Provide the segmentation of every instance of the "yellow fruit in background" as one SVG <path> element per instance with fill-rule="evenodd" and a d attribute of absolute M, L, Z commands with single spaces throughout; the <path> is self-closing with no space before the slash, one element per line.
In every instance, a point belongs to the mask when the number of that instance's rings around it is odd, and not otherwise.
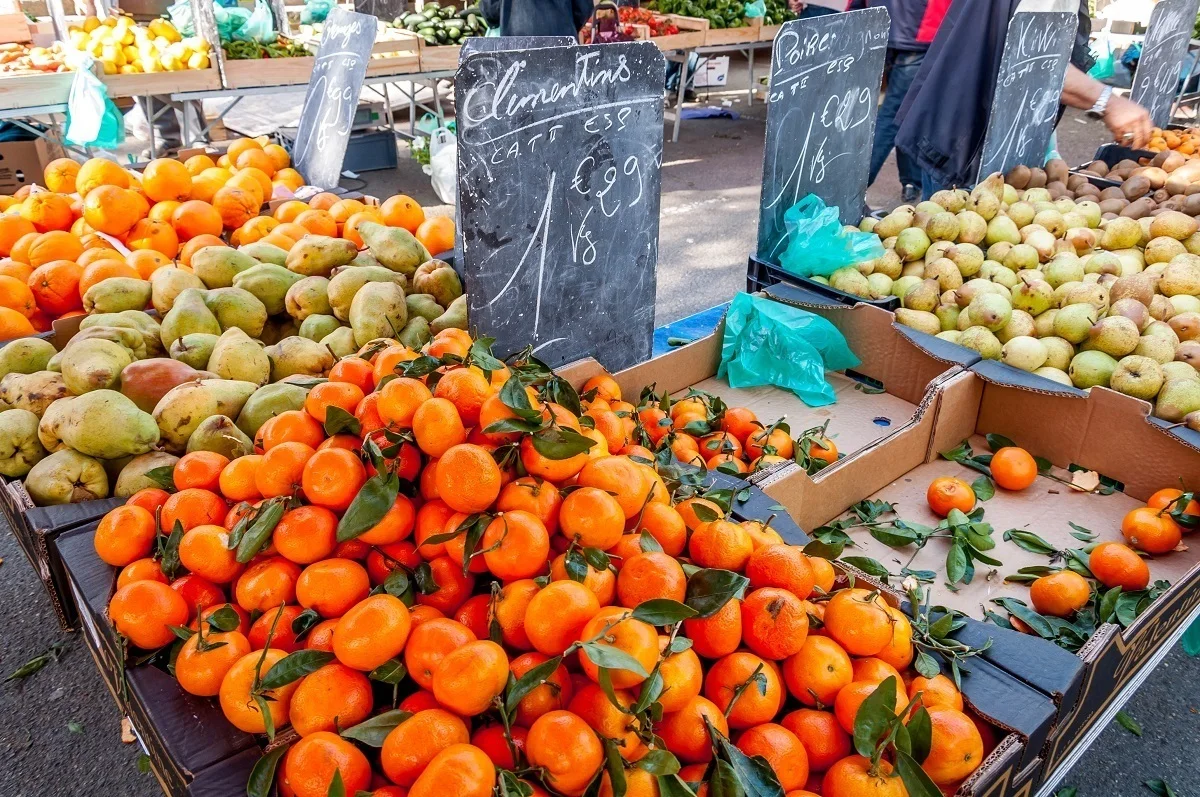
<path fill-rule="evenodd" d="M 83 22 L 83 30 L 89 33 L 95 30 L 101 26 L 101 22 L 97 16 L 87 16 Z"/>
<path fill-rule="evenodd" d="M 187 66 L 191 69 L 205 69 L 209 67 L 210 63 L 209 56 L 205 53 L 199 52 L 194 54 L 188 59 Z"/>

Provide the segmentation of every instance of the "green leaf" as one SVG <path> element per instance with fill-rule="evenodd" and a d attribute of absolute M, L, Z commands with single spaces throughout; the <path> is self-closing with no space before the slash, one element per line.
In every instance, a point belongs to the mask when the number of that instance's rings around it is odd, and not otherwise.
<path fill-rule="evenodd" d="M 1154 793 L 1160 797 L 1177 797 L 1176 792 L 1164 781 L 1160 779 L 1152 779 L 1144 782 L 1144 785 Z"/>
<path fill-rule="evenodd" d="M 253 699 L 261 715 L 265 728 L 265 732 L 270 741 L 274 741 L 275 732 L 274 719 L 265 696 L 258 693 L 252 693 Z"/>
<path fill-rule="evenodd" d="M 873 558 L 867 557 L 851 556 L 853 557 L 844 557 L 841 561 L 857 568 L 867 574 L 878 578 L 885 579 L 889 576 L 889 572 L 885 566 Z"/>
<path fill-rule="evenodd" d="M 1123 728 L 1134 735 L 1140 738 L 1143 734 L 1140 724 L 1124 711 L 1118 711 L 1115 717 L 1116 722 Z"/>
<path fill-rule="evenodd" d="M 1053 639 L 1056 635 L 1051 624 L 1047 619 L 1019 601 L 1011 598 L 1000 598 L 993 601 L 1001 606 L 1016 618 L 1028 625 L 1035 633 L 1044 638 Z"/>
<path fill-rule="evenodd" d="M 410 594 L 412 589 L 412 583 L 407 572 L 402 569 L 398 569 L 390 572 L 384 581 L 383 586 L 385 593 L 403 599 L 405 595 Z"/>
<path fill-rule="evenodd" d="M 1001 448 L 1012 447 L 1016 447 L 1014 442 L 1007 437 L 997 434 L 987 434 L 985 438 L 988 444 L 989 448 L 993 453 Z"/>
<path fill-rule="evenodd" d="M 370 672 L 368 676 L 370 680 L 388 684 L 393 686 L 401 682 L 407 676 L 407 670 L 402 660 L 398 658 L 393 658 L 380 665 Z"/>
<path fill-rule="evenodd" d="M 675 774 L 680 770 L 681 766 L 677 758 L 667 750 L 659 748 L 651 750 L 637 762 L 637 767 L 655 775 L 662 776 Z"/>
<path fill-rule="evenodd" d="M 140 754 L 136 760 L 135 764 L 138 772 L 141 774 L 147 774 L 151 772 L 151 761 L 149 756 L 145 754 Z"/>
<path fill-rule="evenodd" d="M 1093 541 L 1097 536 L 1095 533 L 1088 529 L 1071 521 L 1068 521 L 1068 525 L 1074 530 L 1072 534 L 1075 538 L 1085 542 Z"/>
<path fill-rule="evenodd" d="M 1098 611 L 1098 617 L 1101 622 L 1112 622 L 1115 617 L 1117 604 L 1124 590 L 1119 585 L 1104 592 Z"/>
<path fill-rule="evenodd" d="M 692 640 L 686 637 L 678 636 L 669 643 L 668 650 L 669 655 L 673 655 L 689 649 L 693 646 Z"/>
<path fill-rule="evenodd" d="M 551 427 L 540 430 L 530 436 L 534 450 L 545 457 L 554 460 L 564 460 L 586 452 L 594 445 L 595 441 L 569 428 Z"/>
<path fill-rule="evenodd" d="M 721 609 L 730 600 L 738 596 L 749 585 L 749 579 L 742 575 L 731 571 L 710 568 L 697 571 L 688 581 L 685 601 L 686 605 L 696 610 L 698 616 L 702 618 L 711 616 Z"/>
<path fill-rule="evenodd" d="M 283 516 L 286 506 L 286 499 L 281 497 L 271 499 L 261 506 L 260 511 L 245 532 L 238 544 L 235 558 L 237 562 L 244 564 L 250 561 L 269 544 L 275 528 Z"/>
<path fill-rule="evenodd" d="M 1077 787 L 1067 787 L 1057 791 L 1054 797 L 1076 797 L 1078 791 Z"/>
<path fill-rule="evenodd" d="M 704 523 L 715 521 L 720 517 L 718 513 L 708 505 L 698 502 L 693 502 L 690 506 L 697 519 Z"/>
<path fill-rule="evenodd" d="M 583 548 L 582 553 L 589 566 L 594 570 L 601 571 L 607 570 L 610 566 L 611 562 L 610 557 L 604 551 L 597 548 Z"/>
<path fill-rule="evenodd" d="M 902 752 L 897 752 L 895 767 L 900 776 L 907 791 L 908 797 L 942 797 L 942 792 L 912 757 Z"/>
<path fill-rule="evenodd" d="M 261 680 L 261 687 L 265 690 L 274 690 L 294 682 L 314 672 L 334 660 L 334 654 L 324 651 L 307 649 L 290 653 L 271 667 Z"/>
<path fill-rule="evenodd" d="M 503 404 L 516 414 L 519 418 L 529 421 L 542 421 L 542 411 L 533 408 L 528 395 L 520 378 L 514 373 L 505 383 L 501 389 L 499 396 Z"/>
<path fill-rule="evenodd" d="M 641 603 L 633 610 L 632 617 L 653 626 L 665 626 L 674 624 L 697 614 L 697 610 L 691 607 L 669 599 L 651 599 Z"/>
<path fill-rule="evenodd" d="M 676 774 L 672 775 L 658 776 L 657 781 L 660 797 L 695 797 L 695 794 L 689 786 Z"/>
<path fill-rule="evenodd" d="M 642 552 L 649 552 L 662 553 L 663 549 L 660 543 L 647 531 L 641 531 L 639 539 L 639 547 Z"/>
<path fill-rule="evenodd" d="M 953 628 L 955 618 L 953 614 L 948 612 L 929 625 L 928 633 L 931 637 L 938 640 L 942 640 L 950 633 Z"/>
<path fill-rule="evenodd" d="M 963 543 L 956 540 L 949 550 L 947 556 L 946 567 L 948 583 L 955 584 L 961 582 L 966 574 L 968 562 L 966 551 Z"/>
<path fill-rule="evenodd" d="M 145 472 L 145 477 L 156 483 L 161 488 L 169 492 L 176 492 L 177 489 L 173 480 L 174 465 L 167 465 L 154 468 Z"/>
<path fill-rule="evenodd" d="M 813 556 L 833 560 L 841 556 L 844 549 L 844 545 L 833 543 L 823 541 L 819 539 L 815 539 L 804 546 L 803 551 L 807 556 Z"/>
<path fill-rule="evenodd" d="M 349 434 L 357 436 L 361 434 L 361 423 L 355 416 L 340 407 L 330 404 L 326 409 L 326 419 L 324 425 L 324 430 L 329 437 L 339 434 Z"/>
<path fill-rule="evenodd" d="M 159 567 L 168 579 L 173 579 L 181 566 L 178 550 L 184 534 L 182 523 L 177 519 L 165 543 Z"/>
<path fill-rule="evenodd" d="M 861 703 L 856 713 L 853 734 L 855 749 L 862 755 L 868 758 L 872 757 L 878 744 L 888 733 L 891 727 L 898 719 L 895 712 L 897 692 L 895 676 L 889 676 Z"/>
<path fill-rule="evenodd" d="M 346 792 L 344 782 L 339 768 L 335 768 L 334 774 L 328 789 L 326 797 L 346 797 Z"/>
<path fill-rule="evenodd" d="M 872 537 L 890 547 L 903 547 L 918 541 L 922 537 L 916 530 L 901 526 L 894 526 L 890 527 L 872 527 L 869 532 Z"/>
<path fill-rule="evenodd" d="M 423 562 L 414 569 L 412 574 L 418 590 L 421 594 L 428 595 L 433 594 L 439 591 L 441 587 L 433 577 L 432 570 L 428 562 Z"/>
<path fill-rule="evenodd" d="M 928 678 L 933 678 L 940 673 L 940 667 L 934 657 L 924 650 L 919 650 L 914 660 L 914 667 L 921 676 Z"/>
<path fill-rule="evenodd" d="M 625 797 L 627 790 L 623 758 L 615 740 L 608 738 L 603 738 L 603 745 L 605 753 L 605 768 L 609 777 L 609 783 L 613 797 Z"/>
<path fill-rule="evenodd" d="M 728 764 L 742 793 L 748 797 L 784 797 L 784 793 L 775 773 L 764 757 L 758 756 L 749 757 L 713 728 L 706 720 L 710 734 L 717 749 L 717 770 L 721 770 L 721 764 Z M 714 785 L 710 783 L 710 794 L 714 794 Z"/>
<path fill-rule="evenodd" d="M 588 564 L 582 552 L 577 548 L 572 548 L 566 553 L 564 562 L 566 571 L 568 578 L 576 582 L 581 583 L 585 583 L 588 573 Z"/>
<path fill-rule="evenodd" d="M 923 763 L 927 757 L 931 747 L 932 727 L 930 715 L 924 706 L 920 706 L 913 714 L 906 725 L 909 736 L 911 748 L 910 754 L 917 763 Z"/>
<path fill-rule="evenodd" d="M 588 642 L 581 646 L 583 652 L 592 663 L 603 668 L 625 670 L 644 678 L 650 677 L 648 673 L 640 662 L 624 651 L 611 645 L 595 642 Z"/>
<path fill-rule="evenodd" d="M 1003 540 L 1012 542 L 1021 548 L 1032 553 L 1049 556 L 1054 554 L 1058 551 L 1053 545 L 1035 533 L 1030 531 L 1013 528 L 1005 531 L 1002 536 Z"/>
<path fill-rule="evenodd" d="M 505 418 L 490 424 L 483 430 L 487 434 L 520 433 L 531 433 L 536 431 L 541 428 L 542 424 L 538 421 L 529 421 L 518 418 Z"/>
<path fill-rule="evenodd" d="M 206 622 L 212 630 L 220 632 L 229 632 L 235 630 L 239 627 L 241 618 L 231 606 L 227 605 L 206 616 Z"/>
<path fill-rule="evenodd" d="M 746 792 L 742 788 L 740 780 L 732 764 L 723 759 L 716 759 L 708 781 L 709 788 L 708 793 L 711 797 L 746 797 Z"/>
<path fill-rule="evenodd" d="M 543 683 L 554 674 L 562 662 L 562 656 L 556 656 L 532 668 L 509 686 L 507 695 L 505 699 L 505 711 L 510 714 L 516 710 L 519 703 L 531 692 Z"/>
<path fill-rule="evenodd" d="M 971 483 L 971 487 L 979 501 L 986 501 L 992 498 L 995 493 L 995 487 L 991 479 L 986 476 L 980 476 Z"/>
<path fill-rule="evenodd" d="M 633 715 L 640 714 L 661 697 L 664 689 L 664 684 L 660 669 L 656 667 L 651 673 L 650 677 L 641 684 L 638 699 L 630 711 Z"/>
<path fill-rule="evenodd" d="M 70 720 L 67 724 L 67 728 L 70 733 L 77 734 L 82 734 L 84 730 L 83 726 L 78 722 L 74 720 Z"/>
<path fill-rule="evenodd" d="M 490 380 L 492 372 L 504 370 L 505 364 L 493 355 L 491 348 L 495 341 L 493 337 L 480 337 L 473 342 L 468 352 L 467 363 L 476 365 L 484 372 L 486 377 Z"/>
<path fill-rule="evenodd" d="M 399 479 L 391 474 L 378 473 L 366 481 L 339 522 L 337 530 L 337 542 L 344 542 L 354 539 L 377 525 L 394 505 L 399 493 Z"/>
<path fill-rule="evenodd" d="M 411 712 L 396 709 L 379 714 L 351 727 L 341 731 L 341 736 L 377 748 L 382 747 L 385 739 L 394 728 L 412 716 Z"/>

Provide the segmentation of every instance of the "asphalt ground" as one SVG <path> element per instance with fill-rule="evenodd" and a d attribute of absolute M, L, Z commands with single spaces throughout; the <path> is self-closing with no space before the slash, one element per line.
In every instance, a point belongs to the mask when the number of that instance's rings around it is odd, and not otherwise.
<path fill-rule="evenodd" d="M 0 684 L 0 794 L 9 797 L 62 797 L 67 796 L 152 797 L 161 793 L 155 779 L 139 767 L 140 746 L 121 742 L 120 717 L 80 637 L 60 632 L 40 583 L 7 528 L 0 533 L 0 680 L 60 642 L 66 646 L 62 656 L 27 678 Z M 665 143 L 656 323 L 667 323 L 727 300 L 745 285 L 745 262 L 755 243 L 762 160 L 764 108 L 759 102 L 747 108 L 744 93 L 709 97 L 713 105 L 727 100 L 740 119 L 684 120 L 679 143 Z M 1158 779 L 1167 782 L 1179 797 L 1200 794 L 1200 661 L 1187 657 L 1177 645 L 1124 707 L 1142 731 L 1140 737 L 1113 722 L 1060 784 L 1077 789 L 1077 797 L 1123 797 L 1151 793 L 1142 782 Z M 427 179 L 401 147 L 401 166 L 393 171 L 363 173 L 365 191 L 380 196 L 404 191 L 426 204 L 437 204 Z M 1102 125 L 1070 112 L 1059 126 L 1059 149 L 1071 165 L 1086 162 L 1106 136 Z M 901 191 L 890 160 L 866 198 L 874 208 L 896 205 Z M 744 85 L 744 74 L 735 70 L 730 85 Z"/>

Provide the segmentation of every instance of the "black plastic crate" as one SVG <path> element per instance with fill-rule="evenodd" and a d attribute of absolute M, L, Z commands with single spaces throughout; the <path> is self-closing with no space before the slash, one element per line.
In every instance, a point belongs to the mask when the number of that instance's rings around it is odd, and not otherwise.
<path fill-rule="evenodd" d="M 375 132 L 359 133 L 351 133 L 342 167 L 343 171 L 359 172 L 398 168 L 398 157 L 395 134 L 390 130 L 380 130 Z"/>
<path fill-rule="evenodd" d="M 757 292 L 781 283 L 793 285 L 804 288 L 835 303 L 851 306 L 860 303 L 870 304 L 892 312 L 901 306 L 900 298 L 892 296 L 882 299 L 868 299 L 841 291 L 811 279 L 793 275 L 779 267 L 768 263 L 752 255 L 748 260 L 747 283 L 748 292 Z"/>

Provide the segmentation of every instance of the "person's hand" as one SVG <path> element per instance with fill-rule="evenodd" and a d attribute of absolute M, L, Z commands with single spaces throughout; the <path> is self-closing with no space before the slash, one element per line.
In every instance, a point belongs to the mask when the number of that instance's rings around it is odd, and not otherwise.
<path fill-rule="evenodd" d="M 1148 143 L 1153 125 L 1149 113 L 1145 108 L 1123 96 L 1113 94 L 1110 98 L 1102 119 L 1112 134 L 1115 141 L 1123 146 L 1139 149 Z"/>
<path fill-rule="evenodd" d="M 788 0 L 788 4 L 789 8 L 793 13 L 798 14 L 802 13 L 807 4 L 801 0 Z"/>

